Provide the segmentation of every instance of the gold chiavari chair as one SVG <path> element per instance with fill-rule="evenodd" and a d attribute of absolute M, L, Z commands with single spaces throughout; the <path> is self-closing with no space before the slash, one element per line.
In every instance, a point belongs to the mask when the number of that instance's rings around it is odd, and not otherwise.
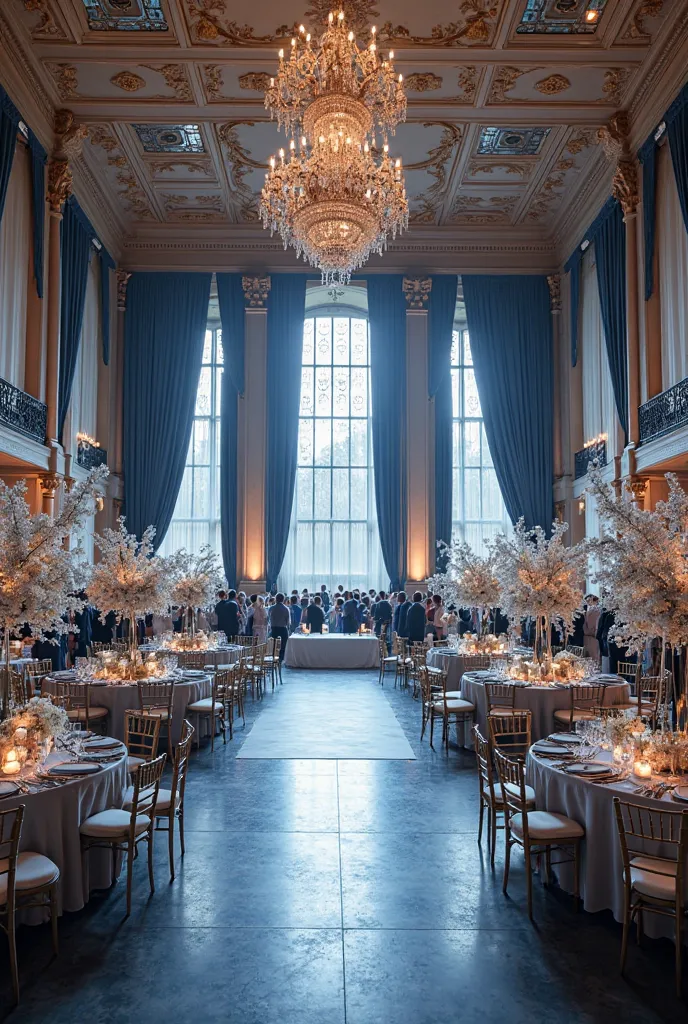
<path fill-rule="evenodd" d="M 500 784 L 504 814 L 505 842 L 505 857 L 503 883 L 503 892 L 507 894 L 510 866 L 511 849 L 515 844 L 523 849 L 526 865 L 527 902 L 529 919 L 533 921 L 531 858 L 533 854 L 545 853 L 545 865 L 548 880 L 553 863 L 551 859 L 552 848 L 570 852 L 568 863 L 572 858 L 574 865 L 574 897 L 577 905 L 579 897 L 580 857 L 580 845 L 585 835 L 585 830 L 578 822 L 561 814 L 532 809 L 525 781 L 525 768 L 522 761 L 510 758 L 498 750 L 494 750 L 494 757 Z"/>
<path fill-rule="evenodd" d="M 637 698 L 636 703 L 638 717 L 649 718 L 654 729 L 662 715 L 667 696 L 670 674 L 666 672 L 655 676 L 640 676 L 637 683 Z"/>
<path fill-rule="evenodd" d="M 486 670 L 490 668 L 491 657 L 488 655 L 465 655 L 463 658 L 463 672 L 469 672 Z"/>
<path fill-rule="evenodd" d="M 167 730 L 168 742 L 171 735 L 173 715 L 174 682 L 170 681 L 139 681 L 137 685 L 139 697 L 139 706 L 141 711 L 159 716 L 161 721 L 161 727 Z"/>
<path fill-rule="evenodd" d="M 574 732 L 576 722 L 583 720 L 589 720 L 599 717 L 599 709 L 604 706 L 605 694 L 605 687 L 599 684 L 587 685 L 580 685 L 572 684 L 569 689 L 570 704 L 568 709 L 556 709 L 553 716 L 556 724 L 564 727 L 570 732 Z"/>
<path fill-rule="evenodd" d="M 686 910 L 685 889 L 685 868 L 688 857 L 688 811 L 666 811 L 622 801 L 614 796 L 614 804 L 623 862 L 624 902 L 624 917 L 620 968 L 623 975 L 625 968 L 630 926 L 635 918 L 638 942 L 642 940 L 644 912 L 675 919 L 675 978 L 677 995 L 681 996 L 682 972 L 683 921 Z"/>
<path fill-rule="evenodd" d="M 380 660 L 379 667 L 379 683 L 384 686 L 384 677 L 386 670 L 394 668 L 396 676 L 398 661 L 398 657 L 394 650 L 396 645 L 396 634 L 393 633 L 391 650 L 388 654 L 387 645 L 383 635 L 379 640 L 379 656 Z"/>
<path fill-rule="evenodd" d="M 9 692 L 11 705 L 18 706 L 25 704 L 33 695 L 27 679 L 23 673 L 19 672 L 12 668 L 10 668 L 8 673 L 9 677 Z"/>
<path fill-rule="evenodd" d="M 65 709 L 71 723 L 80 722 L 86 731 L 92 731 L 96 725 L 104 731 L 109 712 L 107 708 L 91 705 L 91 686 L 87 683 L 80 683 L 56 679 L 53 683 L 56 697 L 63 699 Z"/>
<path fill-rule="evenodd" d="M 514 684 L 491 682 L 485 682 L 485 692 L 488 715 L 509 713 L 513 712 L 515 705 L 516 688 Z"/>
<path fill-rule="evenodd" d="M 443 724 L 442 741 L 448 753 L 450 724 L 453 717 L 456 724 L 458 739 L 458 730 L 461 725 L 473 720 L 475 712 L 475 708 L 473 704 L 460 698 L 450 698 L 447 693 L 447 677 L 445 672 L 442 677 L 442 689 L 440 694 L 435 688 L 434 677 L 430 676 L 426 666 L 422 666 L 419 672 L 422 703 L 422 720 L 421 741 L 428 721 L 430 721 L 430 746 L 433 747 L 434 718 L 441 718 Z"/>
<path fill-rule="evenodd" d="M 503 823 L 499 824 L 498 815 L 503 815 L 503 802 L 499 783 L 495 781 L 490 744 L 481 733 L 479 728 L 476 724 L 473 729 L 479 780 L 479 792 L 480 808 L 478 838 L 478 845 L 480 845 L 482 836 L 484 816 L 487 812 L 487 837 L 491 866 L 494 867 L 497 829 L 504 829 Z M 535 809 L 535 792 L 530 786 L 526 786 L 526 797 L 529 809 Z"/>
<path fill-rule="evenodd" d="M 41 683 L 43 679 L 52 672 L 52 661 L 49 659 L 41 659 L 37 661 L 27 663 L 25 667 L 24 673 L 31 690 L 35 693 L 39 692 Z"/>
<path fill-rule="evenodd" d="M 128 753 L 128 771 L 134 775 L 142 764 L 155 760 L 157 757 L 161 724 L 161 716 L 144 711 L 130 709 L 125 712 L 125 743 Z"/>
<path fill-rule="evenodd" d="M 225 713 L 225 705 L 218 691 L 218 675 L 224 676 L 224 672 L 214 674 L 212 678 L 212 686 L 211 695 L 187 705 L 186 713 L 196 717 L 197 727 L 196 731 L 197 741 L 197 746 L 200 747 L 200 719 L 209 718 L 211 746 L 211 751 L 214 751 L 214 740 L 217 726 L 219 727 L 222 735 L 223 741 L 226 745 L 226 730 L 224 717 Z"/>
<path fill-rule="evenodd" d="M 111 650 L 112 648 L 112 643 L 98 642 L 92 642 L 91 647 L 92 654 L 95 655 L 104 651 Z"/>
<path fill-rule="evenodd" d="M 254 700 L 257 693 L 258 699 L 262 699 L 265 684 L 266 674 L 265 656 L 267 649 L 267 644 L 256 644 L 247 654 L 245 661 L 245 678 L 250 687 L 252 700 Z"/>
<path fill-rule="evenodd" d="M 120 654 L 129 654 L 129 645 L 127 641 L 119 640 L 113 640 L 111 645 L 111 649 Z"/>
<path fill-rule="evenodd" d="M 574 657 L 583 658 L 585 657 L 585 648 L 579 645 L 567 644 L 565 648 L 566 653 L 573 655 Z"/>
<path fill-rule="evenodd" d="M 532 714 L 530 710 L 515 710 L 488 716 L 489 743 L 493 750 L 499 750 L 506 755 L 524 761 L 531 744 Z"/>
<path fill-rule="evenodd" d="M 233 729 L 234 707 L 236 701 L 235 694 L 235 674 L 233 667 L 217 668 L 214 679 L 216 700 L 223 704 L 223 719 L 228 727 L 230 741 L 233 737 Z M 211 750 L 212 748 L 212 738 L 211 740 Z"/>
<path fill-rule="evenodd" d="M 113 873 L 113 885 L 117 853 L 121 852 L 127 856 L 126 917 L 131 914 L 131 903 L 133 864 L 141 842 L 148 842 L 148 867 L 150 892 L 155 893 L 153 866 L 153 843 L 155 819 L 155 812 L 166 755 L 162 755 L 139 765 L 134 778 L 134 783 L 128 809 L 120 808 L 109 808 L 86 819 L 80 827 L 82 853 L 87 854 L 91 848 L 108 848 L 112 851 Z"/>
<path fill-rule="evenodd" d="M 18 852 L 25 805 L 21 804 L 14 808 L 0 812 L 0 925 L 7 935 L 9 948 L 10 970 L 15 1001 L 19 1003 L 19 981 L 15 931 L 17 910 L 33 907 L 49 908 L 51 920 L 53 951 L 58 954 L 58 933 L 57 888 L 60 878 L 59 868 L 45 855 L 29 851 Z"/>
<path fill-rule="evenodd" d="M 259 639 L 258 636 L 248 635 L 238 635 L 231 638 L 228 642 L 234 645 L 251 648 L 257 645 Z"/>
<path fill-rule="evenodd" d="M 411 644 L 410 653 L 410 664 L 407 671 L 407 682 L 409 678 L 413 685 L 413 698 L 416 699 L 420 689 L 420 668 L 426 665 L 426 661 L 428 648 L 424 642 L 415 642 Z"/>
<path fill-rule="evenodd" d="M 276 677 L 282 684 L 280 655 L 281 649 L 281 637 L 267 639 L 266 652 L 264 659 L 265 671 L 270 673 L 271 683 L 271 687 L 274 692 Z"/>
<path fill-rule="evenodd" d="M 180 651 L 178 654 L 178 666 L 183 669 L 202 670 L 205 668 L 206 660 L 205 652 L 201 651 Z"/>

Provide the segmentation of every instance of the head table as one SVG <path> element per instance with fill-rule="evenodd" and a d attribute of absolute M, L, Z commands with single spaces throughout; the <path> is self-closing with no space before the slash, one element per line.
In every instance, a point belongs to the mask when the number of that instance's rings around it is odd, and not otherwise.
<path fill-rule="evenodd" d="M 516 688 L 515 697 L 515 710 L 530 710 L 532 715 L 531 726 L 533 740 L 544 738 L 555 730 L 554 711 L 570 709 L 570 685 L 561 683 L 554 685 L 533 685 L 500 677 L 490 670 L 464 673 L 461 683 L 462 697 L 476 706 L 476 721 L 482 734 L 487 738 L 487 706 L 485 688 L 487 682 L 513 682 Z M 630 685 L 617 676 L 596 676 L 580 682 L 604 686 L 604 706 L 628 702 L 630 693 Z M 474 743 L 470 728 L 465 729 L 464 746 L 473 748 Z"/>
<path fill-rule="evenodd" d="M 139 708 L 139 696 L 137 682 L 94 680 L 90 682 L 90 705 L 96 707 L 106 707 L 110 712 L 106 727 L 109 734 L 120 740 L 124 740 L 125 732 L 125 711 Z M 172 744 L 176 745 L 180 740 L 182 723 L 188 705 L 211 695 L 212 683 L 209 675 L 202 671 L 185 670 L 181 680 L 175 681 L 173 695 Z M 75 673 L 67 672 L 55 673 L 43 679 L 42 690 L 43 695 L 52 695 L 57 692 L 56 679 L 76 682 Z M 151 680 L 151 682 L 161 682 L 164 680 Z"/>
<path fill-rule="evenodd" d="M 79 828 L 87 818 L 109 807 L 121 807 L 128 780 L 126 749 L 122 746 L 120 758 L 103 764 L 100 771 L 64 782 L 43 784 L 33 779 L 29 784 L 30 792 L 3 798 L 0 807 L 3 811 L 25 804 L 20 844 L 20 851 L 30 850 L 47 856 L 59 867 L 61 876 L 58 888 L 58 910 L 72 912 L 81 910 L 88 900 L 90 891 L 110 887 L 112 879 L 112 857 L 108 850 L 94 850 L 82 861 Z M 40 909 L 22 911 L 18 918 L 25 923 L 36 924 L 48 918 L 48 913 Z M 72 759 L 65 751 L 55 750 L 47 757 L 46 766 Z"/>
<path fill-rule="evenodd" d="M 377 668 L 379 664 L 379 639 L 374 635 L 344 634 L 302 634 L 295 632 L 289 638 L 286 646 L 285 665 L 291 668 L 324 669 L 362 669 Z"/>
<path fill-rule="evenodd" d="M 602 784 L 567 773 L 554 766 L 555 762 L 537 757 L 531 749 L 527 762 L 527 780 L 535 789 L 537 809 L 566 815 L 584 826 L 586 834 L 582 849 L 580 892 L 586 912 L 611 910 L 616 920 L 622 923 L 624 914 L 623 863 L 613 801 L 614 795 L 627 802 L 678 812 L 688 810 L 688 803 L 675 799 L 669 791 L 660 798 L 642 796 L 634 792 L 642 783 L 631 774 L 627 779 Z M 645 914 L 643 924 L 646 933 L 652 937 L 674 937 L 673 921 L 654 914 Z M 565 891 L 574 892 L 573 864 L 560 864 L 556 869 L 559 883 Z M 595 760 L 611 760 L 610 752 L 601 751 Z"/>

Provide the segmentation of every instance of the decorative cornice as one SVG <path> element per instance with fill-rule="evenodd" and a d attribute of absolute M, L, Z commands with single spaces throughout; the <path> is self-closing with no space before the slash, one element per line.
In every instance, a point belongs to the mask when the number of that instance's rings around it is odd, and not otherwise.
<path fill-rule="evenodd" d="M 242 276 L 242 284 L 246 303 L 249 308 L 260 309 L 266 308 L 269 293 L 271 285 L 271 280 L 269 276 Z"/>
<path fill-rule="evenodd" d="M 128 281 L 131 276 L 131 272 L 121 269 L 116 270 L 117 300 L 117 311 L 124 312 L 126 308 L 126 293 Z"/>
<path fill-rule="evenodd" d="M 561 276 L 557 274 L 547 276 L 547 282 L 550 294 L 550 307 L 552 315 L 557 315 L 561 313 Z"/>
<path fill-rule="evenodd" d="M 402 286 L 407 305 L 409 309 L 420 310 L 427 310 L 428 302 L 432 286 L 432 280 L 428 277 L 404 277 Z"/>

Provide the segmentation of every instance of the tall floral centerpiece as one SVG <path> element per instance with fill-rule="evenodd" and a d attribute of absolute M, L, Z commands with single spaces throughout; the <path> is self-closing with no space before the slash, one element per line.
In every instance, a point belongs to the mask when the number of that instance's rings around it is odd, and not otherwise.
<path fill-rule="evenodd" d="M 188 629 L 191 635 L 195 635 L 196 609 L 209 606 L 223 585 L 223 576 L 218 557 L 209 545 L 203 545 L 198 554 L 189 553 L 184 548 L 178 551 L 167 560 L 171 564 L 172 578 L 171 603 L 189 609 Z"/>
<path fill-rule="evenodd" d="M 100 553 L 100 559 L 93 570 L 87 590 L 89 601 L 105 613 L 114 612 L 121 620 L 126 618 L 129 622 L 130 668 L 134 678 L 139 657 L 137 649 L 136 622 L 138 618 L 150 613 L 164 613 L 170 602 L 171 568 L 166 559 L 154 554 L 153 541 L 156 529 L 150 525 L 144 532 L 141 540 L 126 530 L 125 517 L 120 517 L 117 529 L 105 529 L 102 535 L 95 535 L 95 543 Z"/>
<path fill-rule="evenodd" d="M 571 630 L 573 616 L 582 603 L 587 572 L 588 546 L 584 543 L 566 547 L 562 541 L 569 527 L 567 523 L 553 522 L 549 538 L 540 526 L 529 530 L 521 518 L 515 526 L 513 536 L 498 535 L 490 544 L 495 560 L 495 574 L 501 586 L 501 607 L 514 623 L 527 616 L 534 617 L 536 624 L 536 654 L 548 667 L 551 662 L 551 626 L 563 632 Z"/>
<path fill-rule="evenodd" d="M 464 541 L 457 540 L 449 544 L 442 542 L 437 546 L 445 560 L 446 567 L 444 572 L 437 573 L 428 579 L 427 584 L 430 592 L 440 594 L 445 604 L 451 603 L 459 607 L 477 608 L 480 614 L 481 634 L 487 632 L 489 620 L 489 610 L 499 606 L 501 599 L 501 587 L 496 572 L 496 553 L 491 549 L 486 556 L 479 555 Z"/>
<path fill-rule="evenodd" d="M 653 512 L 638 508 L 626 490 L 618 497 L 604 481 L 598 469 L 591 469 L 589 493 L 594 497 L 602 528 L 601 537 L 591 546 L 599 561 L 594 580 L 599 583 L 603 604 L 615 613 L 615 624 L 610 631 L 610 637 L 621 647 L 640 654 L 646 643 L 661 637 L 663 651 L 668 647 L 675 650 L 688 646 L 688 496 L 674 474 L 666 474 L 669 493 L 667 501 L 658 501 Z M 683 680 L 684 702 L 688 695 L 688 680 Z"/>
<path fill-rule="evenodd" d="M 65 494 L 55 519 L 44 513 L 32 514 L 26 499 L 26 481 L 20 481 L 11 488 L 0 480 L 0 628 L 2 632 L 5 668 L 2 674 L 1 712 L 4 716 L 7 712 L 9 694 L 10 636 L 28 624 L 33 638 L 46 640 L 46 634 L 59 635 L 75 628 L 62 616 L 67 612 L 82 610 L 85 603 L 76 596 L 86 581 L 86 566 L 80 548 L 69 550 L 64 543 L 94 513 L 101 486 L 108 474 L 107 467 L 101 466 L 91 471 L 86 479 Z"/>

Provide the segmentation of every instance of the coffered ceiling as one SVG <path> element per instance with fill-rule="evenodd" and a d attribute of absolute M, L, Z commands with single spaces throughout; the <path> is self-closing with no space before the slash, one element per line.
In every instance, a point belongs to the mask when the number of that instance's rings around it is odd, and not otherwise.
<path fill-rule="evenodd" d="M 409 238 L 517 237 L 550 240 L 581 198 L 609 169 L 596 132 L 618 108 L 630 106 L 659 55 L 688 32 L 687 0 L 450 0 L 346 0 L 344 10 L 362 39 L 377 24 L 379 44 L 395 50 L 395 63 L 404 75 L 409 99 L 407 119 L 391 142 L 392 151 L 403 158 L 411 211 Z M 285 143 L 263 107 L 263 90 L 277 63 L 277 50 L 301 21 L 316 30 L 331 9 L 327 0 L 266 0 L 249 6 L 232 0 L 4 0 L 0 17 L 53 105 L 69 108 L 89 132 L 81 159 L 125 247 L 195 238 L 229 245 L 240 237 L 255 246 L 271 246 L 257 221 L 257 202 L 268 157 Z"/>

